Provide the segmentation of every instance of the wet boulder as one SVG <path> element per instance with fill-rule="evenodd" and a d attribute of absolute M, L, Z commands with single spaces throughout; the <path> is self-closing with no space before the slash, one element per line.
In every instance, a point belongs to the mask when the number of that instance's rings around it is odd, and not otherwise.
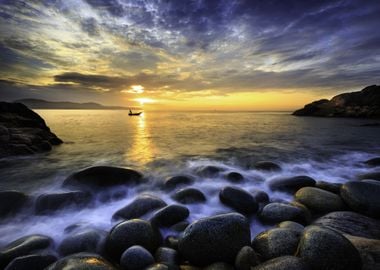
<path fill-rule="evenodd" d="M 303 229 L 304 231 L 304 226 L 296 222 L 290 221 L 284 221 L 280 223 L 276 226 L 279 228 L 289 229 L 292 230 L 302 233 Z"/>
<path fill-rule="evenodd" d="M 269 161 L 261 161 L 256 163 L 255 163 L 253 167 L 257 170 L 266 171 L 273 171 L 273 172 L 277 171 L 281 171 L 281 167 L 277 164 L 273 162 Z"/>
<path fill-rule="evenodd" d="M 350 241 L 338 232 L 326 228 L 315 226 L 309 226 L 304 230 L 298 247 L 297 256 L 305 260 L 312 268 L 317 270 L 321 269 L 348 270 L 356 270 L 361 269 L 362 265 L 361 259 L 358 250 L 352 245 Z"/>
<path fill-rule="evenodd" d="M 220 201 L 224 204 L 243 214 L 252 214 L 257 212 L 258 208 L 258 204 L 252 195 L 246 191 L 240 188 L 228 186 L 222 189 L 219 194 Z"/>
<path fill-rule="evenodd" d="M 153 195 L 148 194 L 144 194 L 139 196 L 134 200 L 126 206 L 120 209 L 113 215 L 113 219 L 123 219 L 127 220 L 137 218 L 139 218 L 144 215 L 154 210 L 156 210 L 164 207 L 168 205 L 161 199 Z"/>
<path fill-rule="evenodd" d="M 76 232 L 64 238 L 58 248 L 59 253 L 65 256 L 72 254 L 83 252 L 100 253 L 101 251 L 101 245 L 106 236 L 107 233 L 104 231 L 93 229 L 87 229 L 87 230 Z"/>
<path fill-rule="evenodd" d="M 265 192 L 261 190 L 254 190 L 249 193 L 253 196 L 253 197 L 257 203 L 264 203 L 262 204 L 268 203 L 270 199 L 268 194 Z"/>
<path fill-rule="evenodd" d="M 242 215 L 235 213 L 230 213 L 204 218 L 196 221 L 186 228 L 179 242 L 179 251 L 185 260 L 188 260 L 191 264 L 205 266 L 217 262 L 222 262 L 233 263 L 237 254 L 241 249 L 242 247 L 250 245 L 250 229 L 248 220 Z"/>
<path fill-rule="evenodd" d="M 340 187 L 343 185 L 339 183 L 332 183 L 324 181 L 317 181 L 315 187 L 320 189 L 328 191 L 333 193 L 338 194 L 340 193 Z"/>
<path fill-rule="evenodd" d="M 365 179 L 380 180 L 380 171 L 375 171 L 377 172 L 372 172 L 359 175 L 358 178 L 361 179 Z"/>
<path fill-rule="evenodd" d="M 251 270 L 312 270 L 303 260 L 297 257 L 291 256 L 284 256 L 276 258 L 267 261 L 255 267 L 251 268 Z"/>
<path fill-rule="evenodd" d="M 244 176 L 237 172 L 230 172 L 225 176 L 228 181 L 234 183 L 239 183 L 243 181 L 244 181 Z"/>
<path fill-rule="evenodd" d="M 363 163 L 369 166 L 374 167 L 380 166 L 380 157 L 375 157 L 377 158 L 373 158 L 366 161 Z"/>
<path fill-rule="evenodd" d="M 341 211 L 337 212 L 334 212 L 324 215 L 312 223 L 315 225 L 321 226 L 338 231 L 342 233 L 349 234 L 354 236 L 363 237 L 369 238 L 380 239 L 380 221 L 376 219 L 365 216 L 354 212 L 346 211 Z"/>
<path fill-rule="evenodd" d="M 192 176 L 184 175 L 177 175 L 179 176 L 174 176 L 166 179 L 164 183 L 164 185 L 165 189 L 170 190 L 174 190 L 175 188 L 183 186 L 187 186 L 193 184 L 195 180 L 194 179 Z"/>
<path fill-rule="evenodd" d="M 295 195 L 295 200 L 301 203 L 307 207 L 307 208 L 316 213 L 327 213 L 335 211 L 340 211 L 346 209 L 345 205 L 340 196 L 331 192 L 317 188 L 313 187 L 305 187 L 298 190 Z"/>
<path fill-rule="evenodd" d="M 361 257 L 363 266 L 362 265 L 362 270 L 373 270 L 380 269 L 380 240 L 364 238 L 365 237 L 358 237 L 349 235 L 345 235 L 345 236 L 355 247 L 358 250 Z"/>
<path fill-rule="evenodd" d="M 109 256 L 114 260 L 119 261 L 121 254 L 127 249 L 132 246 L 138 245 L 143 247 L 149 251 L 154 252 L 158 247 L 162 240 L 160 232 L 152 226 L 149 222 L 142 220 L 136 219 L 125 221 L 120 223 L 113 227 L 108 236 L 106 240 L 106 251 Z"/>
<path fill-rule="evenodd" d="M 23 207 L 24 207 L 26 203 L 28 200 L 28 196 L 25 194 L 21 192 L 10 190 L 6 191 L 1 191 L 0 194 L 0 218 L 6 217 L 17 212 Z"/>
<path fill-rule="evenodd" d="M 5 269 L 6 270 L 39 270 L 44 269 L 50 265 L 57 261 L 57 257 L 53 255 L 47 254 L 30 254 L 32 255 L 27 255 L 19 257 L 16 258 L 11 261 Z"/>
<path fill-rule="evenodd" d="M 347 205 L 352 209 L 357 212 L 376 218 L 380 218 L 380 185 L 369 183 L 352 181 L 344 184 L 341 188 L 341 196 Z"/>
<path fill-rule="evenodd" d="M 65 257 L 57 261 L 44 270 L 82 270 L 80 269 L 87 270 L 114 270 L 118 269 L 109 262 L 98 254 L 88 253 L 79 253 L 66 257 Z"/>
<path fill-rule="evenodd" d="M 120 264 L 121 268 L 125 270 L 139 270 L 144 269 L 149 266 L 154 264 L 156 262 L 150 252 L 143 247 L 141 246 L 136 246 L 138 245 L 130 247 L 121 255 Z"/>
<path fill-rule="evenodd" d="M 303 224 L 308 220 L 308 214 L 305 209 L 300 207 L 289 204 L 281 203 L 270 203 L 265 206 L 259 214 L 259 218 L 264 221 L 270 223 L 276 223 L 284 221 L 294 221 Z"/>
<path fill-rule="evenodd" d="M 224 171 L 224 169 L 216 166 L 208 165 L 209 166 L 204 166 L 197 169 L 197 173 L 199 176 L 209 178 L 217 176 L 220 172 Z"/>
<path fill-rule="evenodd" d="M 234 265 L 236 270 L 249 270 L 254 266 L 258 265 L 260 262 L 258 254 L 249 246 L 244 246 L 238 253 L 235 259 L 235 261 Z"/>
<path fill-rule="evenodd" d="M 0 251 L 0 269 L 2 269 L 15 258 L 31 254 L 37 251 L 45 249 L 49 247 L 52 243 L 52 238 L 45 236 L 35 234 L 37 235 L 31 235 L 20 238 L 10 243 L 4 247 Z"/>
<path fill-rule="evenodd" d="M 94 166 L 80 171 L 72 174 L 64 181 L 63 186 L 66 187 L 71 187 L 83 190 L 104 190 L 102 189 L 118 186 L 128 186 L 140 184 L 144 181 L 142 174 L 134 170 L 126 168 L 115 167 L 107 166 Z"/>
<path fill-rule="evenodd" d="M 43 194 L 38 197 L 35 203 L 35 213 L 41 215 L 46 214 L 66 208 L 71 207 L 81 207 L 86 206 L 90 202 L 92 197 L 89 193 L 80 191 L 72 191 L 68 192 L 49 194 Z"/>
<path fill-rule="evenodd" d="M 298 176 L 283 178 L 277 178 L 270 180 L 268 184 L 271 189 L 274 190 L 279 190 L 293 192 L 303 187 L 311 186 L 315 186 L 316 182 L 314 179 L 308 176 L 300 175 L 302 176 Z"/>
<path fill-rule="evenodd" d="M 176 192 L 172 197 L 175 200 L 180 203 L 185 204 L 201 203 L 206 201 L 206 196 L 199 190 L 195 188 L 185 188 Z"/>
<path fill-rule="evenodd" d="M 275 228 L 263 232 L 257 235 L 252 242 L 252 246 L 256 252 L 258 252 L 263 260 L 267 260 L 287 255 L 293 255 L 296 251 L 300 237 L 300 232 L 294 230 L 282 228 Z"/>
<path fill-rule="evenodd" d="M 153 217 L 151 219 L 151 223 L 159 227 L 169 227 L 175 224 L 184 220 L 188 217 L 190 213 L 188 209 L 188 208 L 185 207 L 180 205 L 173 204 L 165 207 L 155 213 Z"/>

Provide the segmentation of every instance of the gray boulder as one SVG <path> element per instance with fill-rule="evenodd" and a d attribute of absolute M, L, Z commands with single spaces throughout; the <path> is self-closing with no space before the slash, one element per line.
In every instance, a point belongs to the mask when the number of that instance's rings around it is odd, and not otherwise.
<path fill-rule="evenodd" d="M 244 176 L 237 172 L 230 172 L 225 176 L 228 181 L 234 183 L 239 183 L 243 181 L 244 181 Z"/>
<path fill-rule="evenodd" d="M 281 257 L 275 258 L 267 261 L 255 267 L 251 268 L 251 270 L 311 270 L 307 264 L 301 259 L 297 257 L 291 256 L 283 256 Z"/>
<path fill-rule="evenodd" d="M 199 190 L 195 188 L 185 188 L 176 192 L 172 197 L 175 200 L 180 203 L 185 204 L 201 203 L 206 201 L 206 196 Z"/>
<path fill-rule="evenodd" d="M 284 221 L 295 221 L 304 224 L 308 221 L 308 214 L 305 209 L 300 207 L 289 204 L 281 203 L 270 203 L 265 206 L 259 214 L 259 218 L 264 221 L 270 223 L 276 223 Z"/>
<path fill-rule="evenodd" d="M 269 171 L 281 171 L 281 167 L 277 164 L 273 162 L 269 161 L 262 161 L 258 162 L 253 166 L 256 170 Z"/>
<path fill-rule="evenodd" d="M 38 197 L 35 204 L 35 213 L 39 215 L 48 214 L 55 211 L 61 210 L 65 208 L 72 207 L 82 207 L 88 205 L 91 200 L 92 196 L 88 193 L 80 191 L 72 191 L 68 192 L 49 194 L 43 194 Z"/>
<path fill-rule="evenodd" d="M 303 187 L 311 186 L 315 186 L 316 182 L 314 179 L 308 176 L 301 175 L 301 176 L 288 177 L 284 178 L 277 178 L 270 180 L 268 184 L 271 189 L 274 190 L 279 190 L 291 192 L 297 191 L 299 189 Z"/>
<path fill-rule="evenodd" d="M 166 179 L 164 183 L 164 185 L 165 189 L 170 190 L 172 190 L 178 187 L 185 186 L 193 184 L 195 180 L 194 179 L 192 176 L 184 175 L 177 175 L 179 176 L 174 176 Z"/>
<path fill-rule="evenodd" d="M 136 245 L 136 246 L 129 247 L 122 255 L 120 261 L 120 265 L 123 270 L 141 270 L 155 263 L 155 261 L 151 253 L 144 248 Z"/>
<path fill-rule="evenodd" d="M 151 223 L 159 227 L 169 227 L 175 224 L 184 220 L 188 217 L 190 213 L 188 209 L 188 208 L 185 207 L 180 205 L 173 204 L 165 207 L 155 213 L 153 217 L 151 219 Z"/>
<path fill-rule="evenodd" d="M 77 253 L 60 259 L 45 269 L 46 270 L 118 270 L 112 264 L 98 254 L 88 253 Z"/>
<path fill-rule="evenodd" d="M 30 254 L 32 255 L 27 255 L 19 257 L 16 258 L 11 261 L 5 269 L 6 270 L 39 270 L 44 269 L 50 265 L 57 261 L 57 257 L 53 255 L 47 254 Z"/>
<path fill-rule="evenodd" d="M 260 262 L 258 254 L 249 246 L 244 246 L 238 253 L 235 259 L 235 261 L 234 265 L 236 270 L 249 270 L 254 266 L 258 265 Z"/>
<path fill-rule="evenodd" d="M 59 253 L 65 256 L 72 254 L 83 252 L 97 253 L 101 253 L 101 245 L 107 234 L 105 231 L 98 230 L 94 229 L 87 229 L 87 230 L 76 232 L 64 238 L 58 248 Z"/>
<path fill-rule="evenodd" d="M 244 214 L 252 214 L 257 212 L 258 208 L 258 204 L 255 199 L 251 194 L 244 190 L 240 188 L 228 186 L 222 189 L 219 194 L 220 201 L 224 204 L 232 208 L 238 212 Z"/>

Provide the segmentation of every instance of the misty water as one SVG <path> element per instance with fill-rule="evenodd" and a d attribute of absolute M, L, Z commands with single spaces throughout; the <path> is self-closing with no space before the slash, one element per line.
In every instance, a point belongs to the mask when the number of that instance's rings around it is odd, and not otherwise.
<path fill-rule="evenodd" d="M 27 157 L 0 160 L 0 190 L 19 190 L 35 197 L 40 194 L 64 191 L 61 185 L 66 177 L 77 170 L 96 165 L 106 165 L 128 167 L 141 171 L 150 181 L 146 184 L 133 188 L 123 188 L 128 193 L 125 197 L 109 202 L 96 201 L 85 209 L 69 209 L 46 216 L 37 216 L 33 214 L 33 207 L 0 223 L 0 245 L 4 244 L 19 237 L 34 233 L 40 233 L 53 237 L 58 245 L 64 234 L 64 228 L 72 224 L 81 223 L 108 231 L 114 224 L 111 220 L 113 213 L 133 200 L 138 194 L 145 193 L 155 194 L 163 199 L 169 204 L 174 202 L 171 198 L 172 193 L 162 191 L 160 185 L 167 177 L 183 174 L 194 175 L 196 181 L 193 186 L 203 191 L 207 197 L 207 203 L 187 205 L 191 212 L 189 221 L 219 213 L 233 211 L 219 202 L 218 194 L 221 188 L 231 184 L 225 178 L 225 174 L 232 171 L 240 172 L 247 179 L 241 184 L 235 184 L 248 191 L 263 190 L 269 194 L 272 200 L 292 200 L 291 195 L 281 192 L 272 192 L 267 185 L 267 181 L 275 177 L 284 176 L 307 175 L 317 180 L 333 182 L 343 182 L 354 179 L 356 175 L 372 170 L 362 165 L 363 161 L 379 155 L 380 143 L 380 127 L 362 126 L 374 121 L 359 119 L 342 119 L 302 117 L 295 117 L 286 112 L 148 112 L 138 117 L 129 117 L 127 111 L 105 110 L 37 110 L 49 126 L 65 143 L 53 149 L 50 153 Z M 249 166 L 261 160 L 275 161 L 284 169 L 280 172 L 260 172 Z M 218 177 L 202 178 L 195 175 L 197 169 L 207 165 L 214 165 L 225 169 Z M 251 220 L 252 233 L 256 234 L 266 228 L 253 216 Z"/>

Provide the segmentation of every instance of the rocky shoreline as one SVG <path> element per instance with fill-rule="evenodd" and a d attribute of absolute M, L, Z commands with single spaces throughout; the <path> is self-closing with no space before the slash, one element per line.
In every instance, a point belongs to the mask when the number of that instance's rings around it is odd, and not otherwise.
<path fill-rule="evenodd" d="M 380 158 L 374 158 L 362 164 L 376 171 L 369 174 L 357 175 L 354 179 L 343 184 L 318 181 L 310 177 L 301 175 L 287 178 L 274 178 L 267 184 L 272 190 L 293 195 L 293 202 L 274 200 L 263 190 L 246 190 L 239 187 L 246 179 L 237 172 L 226 172 L 216 166 L 206 166 L 199 169 L 196 177 L 189 175 L 177 175 L 157 184 L 159 189 L 169 194 L 175 203 L 169 203 L 152 192 L 139 194 L 129 203 L 116 211 L 110 221 L 114 225 L 109 231 L 101 230 L 94 224 L 71 224 L 68 218 L 63 240 L 58 242 L 46 235 L 26 235 L 0 248 L 0 268 L 8 270 L 41 269 L 60 270 L 67 269 L 151 269 L 183 269 L 188 270 L 203 269 L 270 270 L 333 269 L 337 270 L 380 269 L 380 170 Z M 94 199 L 105 203 L 127 197 L 129 188 L 143 186 L 151 181 L 141 173 L 131 169 L 103 166 L 97 166 L 73 173 L 63 182 L 66 192 L 41 194 L 37 198 L 15 191 L 0 191 L 0 220 L 4 222 L 20 215 L 52 216 L 66 209 L 76 210 L 94 206 Z M 211 198 L 193 185 L 200 179 L 212 177 L 223 175 L 230 184 L 222 188 L 217 196 L 220 202 L 231 210 L 188 223 L 191 205 L 206 205 Z M 281 171 L 281 166 L 271 162 L 260 162 L 254 165 L 254 169 L 274 172 Z M 251 227 L 254 219 L 271 227 L 251 239 Z"/>

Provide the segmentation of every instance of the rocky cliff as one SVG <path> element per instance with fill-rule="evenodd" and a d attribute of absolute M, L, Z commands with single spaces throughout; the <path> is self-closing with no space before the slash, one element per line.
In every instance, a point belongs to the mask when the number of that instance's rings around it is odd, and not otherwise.
<path fill-rule="evenodd" d="M 367 87 L 360 91 L 340 94 L 334 97 L 330 100 L 324 99 L 307 104 L 301 109 L 295 111 L 292 115 L 301 116 L 309 116 L 332 117 L 352 117 L 375 118 L 380 118 L 380 86 L 373 85 Z"/>

